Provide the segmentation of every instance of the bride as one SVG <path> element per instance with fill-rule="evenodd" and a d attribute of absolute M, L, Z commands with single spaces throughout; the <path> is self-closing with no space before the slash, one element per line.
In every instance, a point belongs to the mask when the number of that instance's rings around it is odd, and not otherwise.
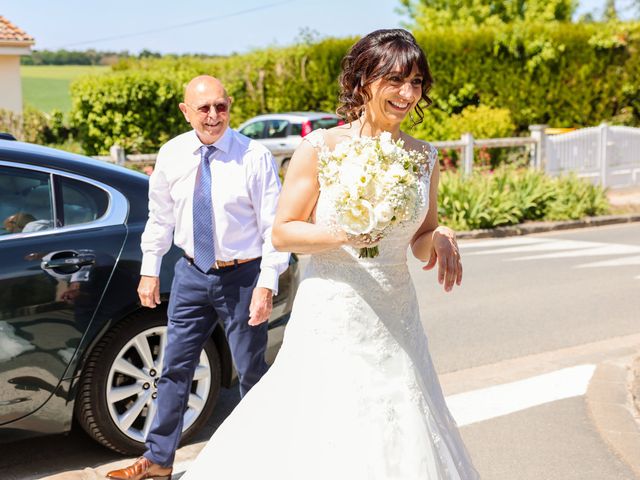
<path fill-rule="evenodd" d="M 431 360 L 420 318 L 416 294 L 407 268 L 407 249 L 429 269 L 438 266 L 438 279 L 447 292 L 462 281 L 462 268 L 454 232 L 437 224 L 438 165 L 434 148 L 400 131 L 400 124 L 412 109 L 422 119 L 420 100 L 430 104 L 427 94 L 433 82 L 425 55 L 409 32 L 399 29 L 374 31 L 356 43 L 342 62 L 340 113 L 348 124 L 310 133 L 294 154 L 284 183 L 271 239 L 278 250 L 311 254 L 308 268 L 300 285 L 282 347 L 273 366 L 219 428 L 181 480 L 207 479 L 321 480 L 478 479 L 446 404 Z M 401 222 L 382 238 L 350 235 L 335 226 L 335 212 L 319 188 L 318 153 L 356 137 L 375 137 L 384 132 L 404 141 L 404 149 L 421 152 L 428 161 L 413 208 L 417 220 Z M 379 256 L 360 259 L 358 249 L 378 243 Z"/>

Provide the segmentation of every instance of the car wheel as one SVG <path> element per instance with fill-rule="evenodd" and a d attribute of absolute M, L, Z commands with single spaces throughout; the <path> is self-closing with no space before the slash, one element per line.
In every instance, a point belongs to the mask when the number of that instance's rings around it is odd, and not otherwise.
<path fill-rule="evenodd" d="M 84 429 L 97 441 L 107 447 L 124 454 L 138 455 L 145 450 L 144 442 L 156 412 L 156 387 L 162 368 L 164 348 L 166 341 L 166 312 L 153 312 L 136 313 L 120 323 L 107 333 L 93 349 L 84 367 L 76 404 L 76 417 Z M 212 339 L 208 339 L 195 372 L 184 418 L 182 441 L 186 440 L 202 427 L 213 411 L 221 385 L 221 366 L 219 354 Z"/>

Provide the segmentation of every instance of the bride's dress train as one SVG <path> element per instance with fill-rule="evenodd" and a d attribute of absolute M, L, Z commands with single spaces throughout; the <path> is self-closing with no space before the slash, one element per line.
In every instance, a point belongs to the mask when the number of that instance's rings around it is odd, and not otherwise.
<path fill-rule="evenodd" d="M 358 250 L 350 247 L 312 255 L 297 294 L 282 346 L 274 364 L 260 382 L 250 391 L 216 432 L 181 480 L 221 479 L 292 480 L 376 480 L 479 479 L 447 407 L 429 353 L 427 340 L 420 319 L 416 294 L 406 264 L 407 247 L 411 238 L 424 219 L 428 206 L 429 177 L 425 175 L 420 196 L 418 219 L 393 230 L 379 245 L 380 256 L 370 259 L 358 259 Z M 321 193 L 316 212 L 317 222 L 329 222 L 332 213 Z M 309 140 L 317 147 L 322 140 L 322 132 L 314 132 Z"/>

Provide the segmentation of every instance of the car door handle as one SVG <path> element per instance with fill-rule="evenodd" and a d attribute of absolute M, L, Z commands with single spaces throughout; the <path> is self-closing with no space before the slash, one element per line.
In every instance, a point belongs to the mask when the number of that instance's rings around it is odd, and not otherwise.
<path fill-rule="evenodd" d="M 81 254 L 77 254 L 74 252 L 69 252 L 69 255 L 75 255 L 73 256 L 51 259 L 47 260 L 42 263 L 42 268 L 48 269 L 52 269 L 66 267 L 80 267 L 93 264 L 95 263 L 95 255 L 85 253 Z"/>

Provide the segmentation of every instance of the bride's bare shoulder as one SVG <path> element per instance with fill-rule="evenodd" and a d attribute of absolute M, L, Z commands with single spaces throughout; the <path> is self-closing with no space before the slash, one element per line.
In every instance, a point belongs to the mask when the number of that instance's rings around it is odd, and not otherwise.
<path fill-rule="evenodd" d="M 336 145 L 341 142 L 349 139 L 355 136 L 353 132 L 354 128 L 352 124 L 347 123 L 328 129 L 324 130 L 324 136 L 325 142 L 328 148 L 331 149 L 335 148 Z"/>
<path fill-rule="evenodd" d="M 433 145 L 426 141 L 414 138 L 407 134 L 403 132 L 402 135 L 402 139 L 404 143 L 405 150 L 416 151 L 423 153 L 428 153 L 432 152 L 435 148 Z"/>

